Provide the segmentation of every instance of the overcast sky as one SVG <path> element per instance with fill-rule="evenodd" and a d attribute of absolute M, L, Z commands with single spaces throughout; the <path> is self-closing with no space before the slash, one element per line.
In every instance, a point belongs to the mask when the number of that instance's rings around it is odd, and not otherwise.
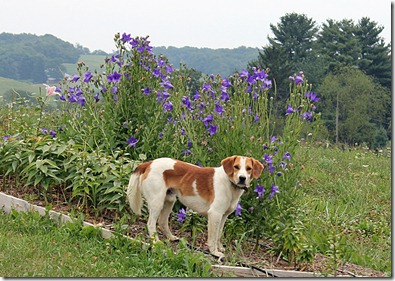
<path fill-rule="evenodd" d="M 328 19 L 340 20 L 345 19 L 352 19 L 356 23 L 363 17 L 367 17 L 385 27 L 381 35 L 388 44 L 391 40 L 391 19 L 392 1 L 386 0 L 328 0 L 324 1 L 310 0 L 202 0 L 195 1 L 179 0 L 150 0 L 146 1 L 124 0 L 109 1 L 105 0 L 0 0 L 0 33 L 5 32 L 17 34 L 22 33 L 30 33 L 38 35 L 51 34 L 73 44 L 78 43 L 92 51 L 100 49 L 109 52 L 115 49 L 113 38 L 115 33 L 130 33 L 133 37 L 150 35 L 151 46 L 170 46 L 181 47 L 185 46 L 217 48 L 235 48 L 240 46 L 255 47 L 261 48 L 267 44 L 267 36 L 273 36 L 270 29 L 270 24 L 278 24 L 281 17 L 288 13 L 294 12 L 306 15 L 320 25 Z"/>

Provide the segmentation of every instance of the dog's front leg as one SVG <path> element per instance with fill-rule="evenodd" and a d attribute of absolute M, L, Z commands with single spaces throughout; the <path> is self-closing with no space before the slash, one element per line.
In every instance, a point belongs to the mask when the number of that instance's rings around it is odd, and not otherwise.
<path fill-rule="evenodd" d="M 225 256 L 222 252 L 218 251 L 218 240 L 219 232 L 221 225 L 223 214 L 209 209 L 208 214 L 208 238 L 207 242 L 209 249 L 210 253 L 217 256 L 221 258 Z"/>
<path fill-rule="evenodd" d="M 224 225 L 227 218 L 229 214 L 230 213 L 225 213 L 222 217 L 219 228 L 219 230 L 217 238 L 217 246 L 219 251 L 225 251 L 225 249 L 222 243 L 221 244 L 221 239 L 223 232 Z"/>

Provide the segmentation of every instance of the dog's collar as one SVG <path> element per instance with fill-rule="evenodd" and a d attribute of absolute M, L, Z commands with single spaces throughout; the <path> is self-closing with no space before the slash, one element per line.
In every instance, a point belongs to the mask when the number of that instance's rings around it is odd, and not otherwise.
<path fill-rule="evenodd" d="M 242 186 L 244 187 L 239 186 L 233 182 L 231 180 L 231 184 L 234 188 L 243 190 L 247 192 L 248 191 L 248 187 L 246 186 Z"/>

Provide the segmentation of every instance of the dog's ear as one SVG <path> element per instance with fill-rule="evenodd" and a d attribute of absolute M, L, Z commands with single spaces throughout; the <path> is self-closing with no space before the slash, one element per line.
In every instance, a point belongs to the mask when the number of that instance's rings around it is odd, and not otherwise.
<path fill-rule="evenodd" d="M 260 176 L 264 167 L 264 165 L 257 160 L 253 158 L 252 159 L 253 163 L 253 167 L 252 176 L 253 178 L 258 179 Z"/>
<path fill-rule="evenodd" d="M 234 171 L 234 167 L 233 167 L 235 160 L 237 156 L 230 156 L 232 157 L 228 157 L 222 160 L 221 163 L 224 169 L 224 170 L 229 177 L 232 177 Z"/>

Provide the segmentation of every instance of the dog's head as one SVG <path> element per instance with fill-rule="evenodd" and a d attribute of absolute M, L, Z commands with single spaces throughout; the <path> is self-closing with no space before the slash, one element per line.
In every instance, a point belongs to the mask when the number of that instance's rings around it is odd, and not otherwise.
<path fill-rule="evenodd" d="M 225 172 L 228 176 L 231 182 L 232 182 L 239 187 L 244 189 L 249 187 L 251 182 L 252 178 L 258 179 L 261 174 L 264 167 L 259 161 L 253 158 L 246 157 L 242 156 L 233 156 L 223 159 L 221 163 Z"/>

